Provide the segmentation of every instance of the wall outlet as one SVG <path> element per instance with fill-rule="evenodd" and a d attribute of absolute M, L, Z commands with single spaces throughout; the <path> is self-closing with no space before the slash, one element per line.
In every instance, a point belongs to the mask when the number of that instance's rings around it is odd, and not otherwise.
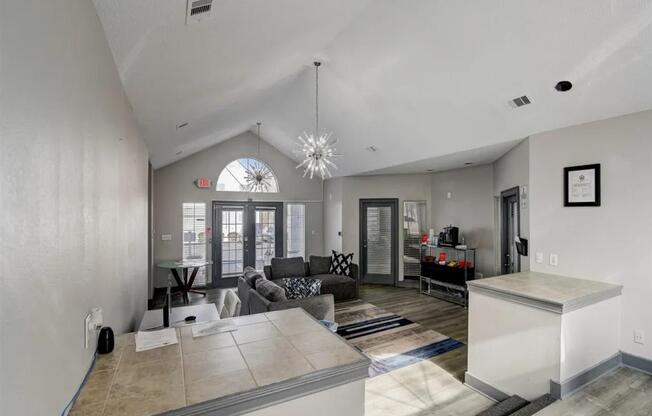
<path fill-rule="evenodd" d="M 550 254 L 550 257 L 549 262 L 551 266 L 558 266 L 558 255 L 556 254 Z"/>
<path fill-rule="evenodd" d="M 447 192 L 447 199 L 450 199 L 448 200 L 452 199 L 452 192 Z"/>
<path fill-rule="evenodd" d="M 535 259 L 536 263 L 542 264 L 543 262 L 543 253 L 541 252 L 536 252 L 536 257 Z"/>
<path fill-rule="evenodd" d="M 643 331 L 639 329 L 638 330 L 634 330 L 634 343 L 641 344 L 645 344 L 645 336 L 644 331 Z"/>

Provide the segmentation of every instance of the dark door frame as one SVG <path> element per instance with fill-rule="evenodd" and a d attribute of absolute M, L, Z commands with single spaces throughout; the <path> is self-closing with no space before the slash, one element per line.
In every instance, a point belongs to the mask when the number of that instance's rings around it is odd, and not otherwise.
<path fill-rule="evenodd" d="M 397 286 L 398 282 L 398 224 L 399 198 L 366 198 L 359 200 L 359 245 L 360 267 L 359 269 L 361 282 L 366 283 L 363 279 L 366 273 L 366 253 L 365 247 L 366 226 L 366 216 L 365 205 L 390 205 L 392 208 L 392 264 L 393 286 Z"/>
<path fill-rule="evenodd" d="M 222 278 L 221 273 L 222 251 L 221 220 L 222 206 L 243 207 L 243 238 L 247 237 L 247 241 L 243 241 L 243 266 L 255 265 L 256 256 L 255 237 L 255 209 L 258 207 L 267 207 L 276 209 L 275 223 L 275 251 L 278 257 L 283 257 L 284 237 L 284 202 L 234 201 L 212 201 L 212 255 L 213 266 L 212 264 L 211 283 L 211 287 L 236 287 L 238 276 Z M 248 220 L 251 216 L 253 220 Z"/>
<path fill-rule="evenodd" d="M 509 252 L 509 238 L 507 224 L 508 224 L 509 208 L 509 204 L 506 203 L 507 199 L 514 197 L 516 198 L 518 221 L 516 233 L 520 237 L 521 218 L 520 195 L 520 188 L 517 186 L 501 192 L 500 196 L 501 218 L 501 274 L 506 274 L 506 256 Z M 520 271 L 521 267 L 521 262 L 520 255 L 516 254 L 516 259 L 513 259 L 516 271 Z"/>

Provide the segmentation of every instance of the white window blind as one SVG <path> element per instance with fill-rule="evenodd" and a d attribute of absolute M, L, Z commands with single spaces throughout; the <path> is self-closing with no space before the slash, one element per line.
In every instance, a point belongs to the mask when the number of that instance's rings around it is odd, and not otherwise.
<path fill-rule="evenodd" d="M 287 204 L 287 212 L 286 231 L 287 235 L 286 239 L 287 249 L 287 257 L 303 257 L 305 260 L 305 204 L 291 203 L 293 204 Z"/>
<path fill-rule="evenodd" d="M 206 203 L 183 203 L 183 260 L 206 260 Z M 195 284 L 201 286 L 207 284 L 206 273 L 206 267 L 201 267 L 198 272 L 195 279 Z"/>

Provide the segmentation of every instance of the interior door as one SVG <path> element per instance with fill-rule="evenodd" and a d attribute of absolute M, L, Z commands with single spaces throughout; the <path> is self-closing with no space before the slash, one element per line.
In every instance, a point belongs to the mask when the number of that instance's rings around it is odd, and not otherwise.
<path fill-rule="evenodd" d="M 273 257 L 282 256 L 283 250 L 283 204 L 274 202 L 227 202 L 213 201 L 213 272 L 212 281 L 214 287 L 233 287 L 237 285 L 237 278 L 241 276 L 245 267 L 252 266 L 262 272 L 264 265 L 269 265 Z"/>
<path fill-rule="evenodd" d="M 360 199 L 360 270 L 363 283 L 374 283 L 390 285 L 396 285 L 397 280 L 398 250 L 398 199 Z"/>
<path fill-rule="evenodd" d="M 501 257 L 502 261 L 501 274 L 507 274 L 519 272 L 521 267 L 520 262 L 520 257 L 516 250 L 515 240 L 520 234 L 520 229 L 519 188 L 517 187 L 501 192 L 501 198 L 502 224 L 501 237 L 502 242 L 501 247 Z"/>

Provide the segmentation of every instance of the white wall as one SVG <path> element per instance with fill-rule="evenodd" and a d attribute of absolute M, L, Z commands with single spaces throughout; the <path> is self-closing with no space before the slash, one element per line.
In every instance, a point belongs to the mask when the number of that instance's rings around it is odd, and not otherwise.
<path fill-rule="evenodd" d="M 257 157 L 258 141 L 258 137 L 248 131 L 240 135 L 155 171 L 154 176 L 154 254 L 156 263 L 164 260 L 179 259 L 182 255 L 182 203 L 187 202 L 205 202 L 207 209 L 207 225 L 212 227 L 211 201 L 245 201 L 250 198 L 255 201 L 293 201 L 306 203 L 306 256 L 323 253 L 323 222 L 322 205 L 323 185 L 321 179 L 302 178 L 303 171 L 296 169 L 296 163 L 265 142 L 261 142 L 260 157 Z M 242 157 L 256 157 L 265 163 L 274 171 L 279 183 L 279 193 L 255 193 L 214 191 L 218 177 L 224 167 L 234 160 Z M 155 267 L 154 287 L 167 287 L 167 272 Z M 212 178 L 213 182 L 213 189 L 198 189 L 193 182 L 200 177 Z M 161 234 L 172 234 L 172 241 L 161 241 Z M 210 246 L 207 246 L 207 256 L 211 258 Z"/>
<path fill-rule="evenodd" d="M 399 222 L 399 262 L 398 266 L 399 274 L 398 279 L 403 281 L 403 240 L 402 229 L 403 201 L 422 200 L 427 202 L 427 212 L 429 212 L 430 196 L 430 177 L 426 175 L 380 175 L 376 176 L 341 177 L 342 183 L 342 251 L 346 253 L 354 253 L 354 262 L 359 264 L 359 200 L 367 198 L 399 198 L 399 210 L 398 214 Z M 325 250 L 330 254 L 330 247 L 326 246 Z"/>
<path fill-rule="evenodd" d="M 436 231 L 451 224 L 459 227 L 461 236 L 465 237 L 468 246 L 476 248 L 476 272 L 481 272 L 485 277 L 495 275 L 495 234 L 493 191 L 493 165 L 483 165 L 479 166 L 453 170 L 432 174 L 431 194 L 432 192 L 431 225 Z M 452 194 L 448 200 L 448 192 Z"/>
<path fill-rule="evenodd" d="M 525 238 L 529 239 L 530 234 L 529 229 L 529 199 L 528 195 L 529 191 L 529 139 L 525 139 L 519 144 L 496 161 L 494 163 L 494 196 L 499 199 L 501 192 L 518 186 L 521 190 L 520 227 L 520 235 Z M 501 262 L 501 213 L 502 205 L 498 199 L 496 204 L 497 208 L 496 237 L 495 251 L 496 257 L 496 270 L 500 272 Z M 529 271 L 529 258 L 521 255 L 521 271 Z M 527 191 L 524 195 L 522 192 L 525 185 Z"/>
<path fill-rule="evenodd" d="M 128 104 L 100 23 L 92 2 L 85 0 L 23 0 L 2 3 L 0 14 L 0 38 L 2 42 L 0 61 L 0 202 L 2 209 L 0 230 L 0 415 L 58 415 L 73 396 L 90 364 L 95 346 L 84 350 L 82 329 L 85 316 L 93 306 L 103 307 L 105 323 L 119 333 L 131 330 L 147 306 L 147 152 Z"/>
<path fill-rule="evenodd" d="M 324 222 L 324 255 L 331 255 L 332 249 L 342 253 L 342 237 L 340 234 L 342 230 L 342 196 L 343 178 L 334 178 L 324 181 L 324 200 L 323 204 Z"/>
<path fill-rule="evenodd" d="M 531 249 L 530 264 L 532 270 L 586 278 L 624 285 L 623 295 L 622 348 L 629 353 L 652 359 L 652 311 L 650 300 L 652 296 L 652 238 L 652 187 L 650 183 L 652 176 L 652 112 L 648 111 L 530 136 L 530 215 Z M 563 207 L 563 167 L 600 162 L 602 173 L 602 207 Z M 648 345 L 633 344 L 633 331 L 638 328 L 645 330 L 648 336 Z M 549 253 L 559 254 L 559 267 L 554 267 L 547 264 Z M 544 253 L 544 264 L 535 263 L 535 251 Z"/>

